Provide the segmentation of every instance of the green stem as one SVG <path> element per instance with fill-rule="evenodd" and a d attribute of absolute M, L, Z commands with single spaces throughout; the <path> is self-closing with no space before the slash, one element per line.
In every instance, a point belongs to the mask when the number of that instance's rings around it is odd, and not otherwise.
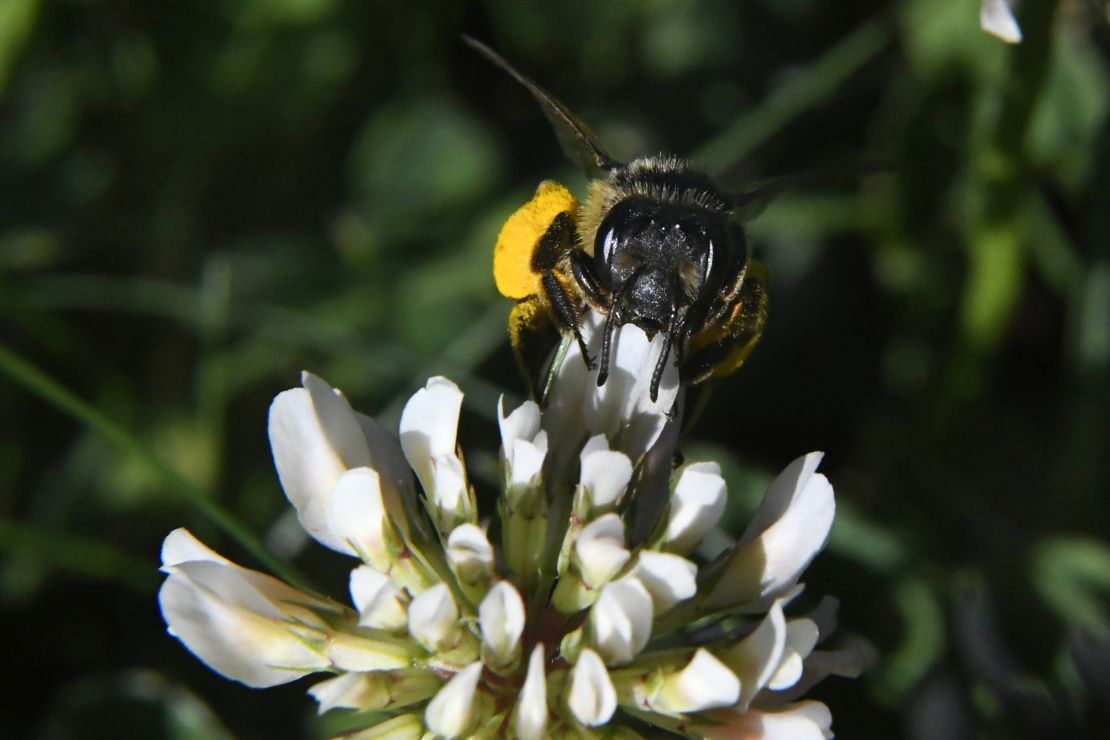
<path fill-rule="evenodd" d="M 0 369 L 18 383 L 53 406 L 98 432 L 114 444 L 146 465 L 275 575 L 295 585 L 303 587 L 306 582 L 292 566 L 273 555 L 260 541 L 228 511 L 210 498 L 178 471 L 159 459 L 147 445 L 94 407 L 78 397 L 58 382 L 5 347 L 0 344 Z"/>
<path fill-rule="evenodd" d="M 969 268 L 961 315 L 961 326 L 965 348 L 975 358 L 990 354 L 1000 340 L 1019 296 L 1025 267 L 1023 205 L 1029 192 L 1032 172 L 1026 149 L 1027 134 L 1039 96 L 1046 79 L 1050 57 L 1056 0 L 1023 4 L 1021 21 L 1025 39 L 1010 49 L 1006 75 L 1000 90 L 996 115 L 980 144 L 982 149 L 972 161 L 969 191 L 983 193 L 982 203 L 973 210 L 966 234 Z"/>
<path fill-rule="evenodd" d="M 0 548 L 28 557 L 57 565 L 69 571 L 104 580 L 115 581 L 141 592 L 152 592 L 157 586 L 158 580 L 150 563 L 132 556 L 111 545 L 95 539 L 10 520 L 0 519 Z"/>
<path fill-rule="evenodd" d="M 756 148 L 785 127 L 788 122 L 834 98 L 843 84 L 869 61 L 877 56 L 889 41 L 890 33 L 882 21 L 872 21 L 861 26 L 810 65 L 800 70 L 768 95 L 757 108 L 736 120 L 730 127 L 698 149 L 691 158 L 697 162 L 712 163 L 715 172 L 725 172 L 749 155 Z"/>

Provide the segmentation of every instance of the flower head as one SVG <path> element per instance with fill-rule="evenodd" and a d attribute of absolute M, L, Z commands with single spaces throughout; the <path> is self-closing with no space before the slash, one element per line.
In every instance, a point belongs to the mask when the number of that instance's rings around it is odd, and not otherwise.
<path fill-rule="evenodd" d="M 817 621 L 787 613 L 803 570 L 825 543 L 835 510 L 832 487 L 817 470 L 819 452 L 798 458 L 775 480 L 744 536 L 710 562 L 697 561 L 697 545 L 723 514 L 727 491 L 718 465 L 697 461 L 670 471 L 682 401 L 677 369 L 669 365 L 654 403 L 648 385 L 662 342 L 628 323 L 615 335 L 610 376 L 601 388 L 573 343 L 553 382 L 548 408 L 528 402 L 510 411 L 499 405 L 501 479 L 495 527 L 482 522 L 457 435 L 463 392 L 447 378 L 432 378 L 405 406 L 397 439 L 351 407 L 342 395 L 313 374 L 275 399 L 270 414 L 270 438 L 279 479 L 305 530 L 325 546 L 351 557 L 349 604 L 302 591 L 227 561 L 180 529 L 165 538 L 160 604 L 171 634 L 215 671 L 252 687 L 268 687 L 316 673 L 332 674 L 309 689 L 322 711 L 341 708 L 389 713 L 384 730 L 450 737 L 515 735 L 526 738 L 561 736 L 633 721 L 689 736 L 826 737 L 832 720 L 823 704 L 794 701 L 803 686 L 830 671 L 852 672 L 851 656 L 821 659 Z M 582 326 L 587 342 L 596 347 L 601 321 L 594 315 Z"/>

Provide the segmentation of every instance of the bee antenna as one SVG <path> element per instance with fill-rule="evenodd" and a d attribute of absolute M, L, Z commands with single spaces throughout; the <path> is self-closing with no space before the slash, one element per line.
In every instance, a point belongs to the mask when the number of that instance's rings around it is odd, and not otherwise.
<path fill-rule="evenodd" d="M 621 300 L 624 296 L 634 285 L 637 279 L 642 273 L 644 268 L 640 267 L 632 274 L 612 296 L 612 305 L 606 319 L 601 350 L 601 363 L 599 369 L 597 387 L 603 386 L 607 379 L 609 370 L 609 363 L 612 335 L 618 324 L 617 314 L 621 311 Z"/>
<path fill-rule="evenodd" d="M 618 305 L 614 303 L 607 317 L 604 329 L 603 339 L 601 351 L 601 360 L 599 368 L 597 384 L 598 388 L 606 382 L 609 372 L 610 353 L 612 336 L 616 325 L 615 317 L 620 309 Z"/>
<path fill-rule="evenodd" d="M 653 403 L 658 400 L 658 392 L 667 359 L 671 350 L 673 339 L 673 333 L 669 331 L 665 333 L 663 345 L 659 358 L 653 371 L 650 387 L 650 398 Z"/>
<path fill-rule="evenodd" d="M 463 34 L 460 39 L 527 89 L 540 104 L 545 116 L 553 126 L 565 153 L 582 165 L 608 172 L 622 165 L 606 153 L 588 127 L 560 101 L 519 71 L 502 56 L 482 42 Z"/>
<path fill-rule="evenodd" d="M 786 190 L 839 180 L 857 180 L 869 176 L 891 172 L 895 169 L 890 160 L 872 159 L 857 162 L 828 166 L 770 178 L 754 183 L 742 191 L 731 193 L 725 196 L 733 208 L 744 208 L 758 201 L 774 198 Z"/>
<path fill-rule="evenodd" d="M 676 361 L 681 355 L 680 349 L 685 340 L 685 318 L 683 319 L 681 329 L 676 330 L 675 326 L 678 310 L 672 303 L 671 314 L 660 355 L 653 371 L 649 392 L 651 401 L 656 403 L 658 396 L 658 391 L 668 357 L 674 344 L 674 338 L 677 333 L 682 336 L 676 347 Z"/>

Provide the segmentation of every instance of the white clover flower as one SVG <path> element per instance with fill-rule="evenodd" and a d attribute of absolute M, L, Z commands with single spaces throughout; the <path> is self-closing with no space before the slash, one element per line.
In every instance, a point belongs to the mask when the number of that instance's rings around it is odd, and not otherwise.
<path fill-rule="evenodd" d="M 701 462 L 685 466 L 680 472 L 671 502 L 666 535 L 666 545 L 668 550 L 684 553 L 690 552 L 698 545 L 706 533 L 714 527 L 724 512 L 727 496 L 726 486 L 718 465 L 712 462 Z"/>
<path fill-rule="evenodd" d="M 653 607 L 650 593 L 638 579 L 629 577 L 604 585 L 590 610 L 588 624 L 588 633 L 598 653 L 608 665 L 622 665 L 630 663 L 643 649 L 649 640 L 653 623 Z"/>
<path fill-rule="evenodd" d="M 457 526 L 464 523 L 476 523 L 476 506 L 456 444 L 456 433 L 463 395 L 460 389 L 447 378 L 434 377 L 410 399 L 403 411 L 400 423 L 400 442 L 405 457 L 415 472 L 430 504 L 430 512 L 439 530 L 449 533 Z"/>
<path fill-rule="evenodd" d="M 535 646 L 529 659 L 527 673 L 513 717 L 513 728 L 517 735 L 524 740 L 537 740 L 542 737 L 548 722 L 547 687 L 544 669 L 544 645 L 540 643 Z"/>
<path fill-rule="evenodd" d="M 665 612 L 673 606 L 694 596 L 697 591 L 696 577 L 697 571 L 696 564 L 679 556 L 669 553 L 645 550 L 640 552 L 631 573 L 645 588 L 652 598 L 654 611 L 658 613 Z"/>
<path fill-rule="evenodd" d="M 626 453 L 635 466 L 660 437 L 669 421 L 668 414 L 679 396 L 679 373 L 673 363 L 668 363 L 661 380 L 657 401 L 651 401 L 648 391 L 652 373 L 663 344 L 661 334 L 650 342 L 642 330 L 632 324 L 625 324 L 615 333 L 609 377 L 601 387 L 596 384 L 597 370 L 588 370 L 577 344 L 571 343 L 552 392 L 549 405 L 543 416 L 543 427 L 548 433 L 549 440 L 559 439 L 557 467 L 560 471 L 578 451 L 586 438 L 599 434 L 605 434 L 610 448 Z M 590 311 L 579 329 L 595 357 L 599 350 L 604 318 Z"/>
<path fill-rule="evenodd" d="M 492 664 L 502 666 L 510 663 L 519 655 L 520 640 L 525 624 L 525 606 L 517 590 L 508 581 L 502 581 L 491 588 L 480 604 L 478 609 L 479 623 L 483 638 L 483 646 L 486 650 Z"/>
<path fill-rule="evenodd" d="M 453 646 L 459 636 L 458 622 L 460 614 L 450 589 L 446 583 L 439 583 L 415 597 L 409 609 L 408 629 L 410 634 L 430 652 L 434 653 Z"/>
<path fill-rule="evenodd" d="M 709 717 L 715 724 L 701 726 L 696 724 L 692 729 L 703 737 L 724 740 L 736 738 L 759 738 L 763 740 L 824 740 L 833 737 L 831 729 L 832 714 L 824 704 L 814 701 L 806 701 L 786 705 L 773 711 L 750 709 L 742 713 L 724 710 L 709 713 Z"/>
<path fill-rule="evenodd" d="M 733 706 L 738 702 L 740 693 L 740 680 L 729 668 L 704 648 L 699 648 L 685 668 L 670 675 L 665 679 L 657 695 L 650 700 L 651 706 L 658 711 L 683 714 L 702 711 L 715 708 Z"/>
<path fill-rule="evenodd" d="M 332 610 L 328 604 L 298 591 L 267 575 L 239 567 L 208 549 L 183 528 L 168 535 L 162 547 L 162 569 L 168 576 L 159 593 L 159 603 L 171 634 L 186 643 L 194 653 L 220 674 L 254 687 L 264 688 L 288 682 L 327 667 L 329 663 L 311 637 L 324 638 L 325 621 L 313 609 L 326 612 Z"/>
<path fill-rule="evenodd" d="M 425 723 L 428 729 L 437 735 L 447 737 L 462 737 L 472 723 L 475 706 L 475 696 L 483 667 L 481 662 L 474 662 L 457 672 L 429 703 L 425 712 Z"/>
<path fill-rule="evenodd" d="M 625 547 L 624 536 L 624 525 L 620 517 L 614 513 L 609 513 L 593 521 L 583 529 L 575 541 L 574 552 L 577 557 L 575 561 L 582 574 L 586 587 L 593 589 L 599 588 L 613 578 L 631 557 L 630 551 Z"/>
<path fill-rule="evenodd" d="M 350 576 L 350 592 L 352 600 L 359 612 L 358 625 L 367 627 L 392 631 L 396 630 L 407 624 L 407 600 L 403 591 L 391 582 L 388 575 L 366 565 L 355 567 Z"/>
<path fill-rule="evenodd" d="M 835 509 L 832 486 L 824 475 L 815 472 L 824 453 L 811 453 L 794 461 L 773 481 L 752 521 L 736 545 L 723 553 L 700 573 L 701 581 L 699 587 L 703 608 L 711 610 L 768 600 L 791 590 L 804 569 L 825 544 L 831 530 Z"/>
<path fill-rule="evenodd" d="M 494 551 L 485 534 L 479 527 L 471 524 L 463 524 L 453 530 L 448 537 L 445 550 L 447 559 L 460 581 L 460 587 L 469 593 L 476 593 L 484 587 L 493 573 L 494 565 Z"/>
<path fill-rule="evenodd" d="M 522 492 L 537 485 L 547 451 L 547 434 L 540 429 L 541 417 L 539 406 L 531 401 L 526 402 L 507 416 L 504 413 L 503 406 L 504 398 L 498 400 L 498 414 L 502 443 L 502 462 L 508 474 L 507 497 L 511 500 L 517 500 Z"/>
<path fill-rule="evenodd" d="M 253 687 L 274 686 L 314 673 L 331 674 L 308 689 L 322 711 L 354 710 L 357 717 L 391 717 L 355 732 L 357 737 L 563 737 L 621 730 L 627 720 L 690 737 L 824 738 L 830 736 L 831 714 L 818 702 L 797 701 L 808 686 L 827 675 L 859 672 L 858 653 L 817 649 L 829 618 L 786 614 L 803 570 L 826 541 L 835 509 L 831 484 L 817 470 L 820 452 L 797 459 L 774 481 L 748 529 L 735 545 L 707 564 L 692 554 L 723 514 L 727 491 L 717 464 L 695 461 L 667 476 L 646 470 L 655 461 L 673 459 L 682 392 L 673 362 L 663 375 L 657 403 L 649 399 L 649 380 L 662 344 L 629 323 L 615 334 L 610 377 L 601 388 L 573 342 L 553 381 L 547 409 L 530 401 L 508 412 L 499 402 L 501 485 L 494 524 L 478 520 L 477 500 L 457 437 L 463 392 L 446 378 L 432 378 L 405 406 L 397 438 L 372 420 L 353 411 L 343 395 L 307 372 L 302 387 L 278 394 L 270 410 L 269 432 L 278 477 L 305 530 L 322 544 L 351 558 L 348 606 L 289 586 L 275 578 L 234 565 L 179 529 L 167 536 L 163 549 L 164 582 L 158 599 L 170 633 L 218 673 Z M 664 497 L 645 523 L 632 520 L 650 485 L 661 489 Z M 583 329 L 591 351 L 597 351 L 600 320 L 591 314 Z"/>
<path fill-rule="evenodd" d="M 597 653 L 585 648 L 581 653 L 577 662 L 572 670 L 567 700 L 567 705 L 576 720 L 589 728 L 607 723 L 614 713 L 617 705 L 617 694 L 604 663 Z"/>

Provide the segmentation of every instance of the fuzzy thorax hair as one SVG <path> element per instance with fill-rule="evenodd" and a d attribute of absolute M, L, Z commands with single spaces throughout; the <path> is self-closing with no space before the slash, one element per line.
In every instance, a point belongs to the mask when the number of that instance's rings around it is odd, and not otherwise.
<path fill-rule="evenodd" d="M 687 161 L 670 155 L 660 154 L 655 156 L 639 158 L 614 169 L 605 177 L 591 182 L 586 201 L 579 215 L 578 234 L 581 245 L 588 252 L 592 254 L 597 231 L 603 218 L 618 203 L 626 198 L 636 196 L 655 201 L 701 209 L 728 217 L 732 207 L 716 187 L 710 178 Z"/>

